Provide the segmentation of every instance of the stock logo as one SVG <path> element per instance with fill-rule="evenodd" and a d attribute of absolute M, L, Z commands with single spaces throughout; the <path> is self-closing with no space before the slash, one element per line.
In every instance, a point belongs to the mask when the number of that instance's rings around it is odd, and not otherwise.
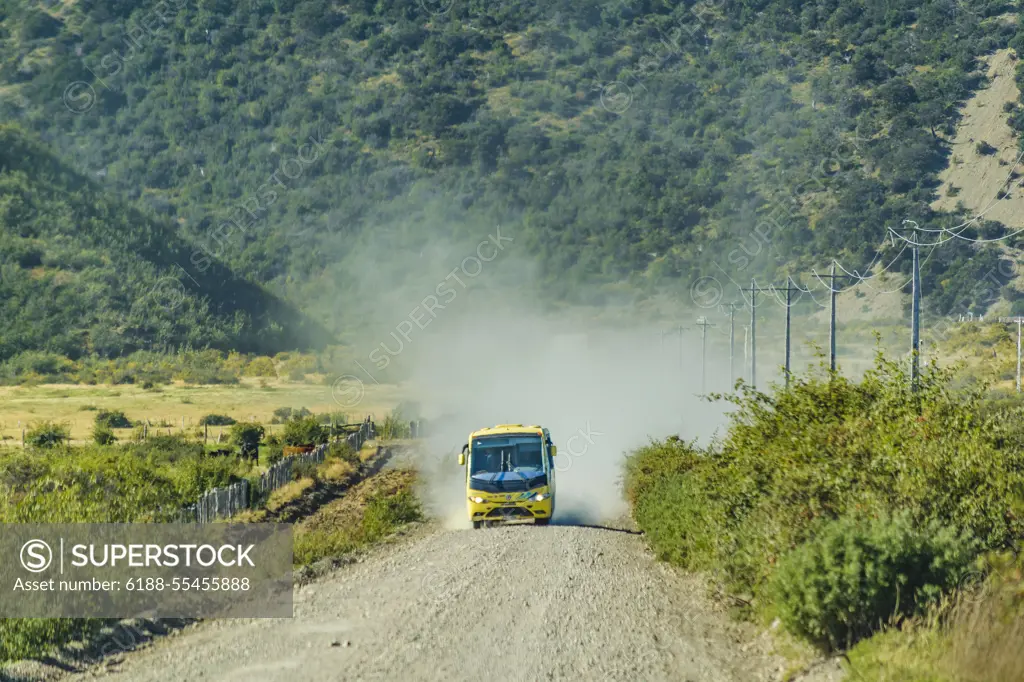
<path fill-rule="evenodd" d="M 447 14 L 452 8 L 454 4 L 454 0 L 419 0 L 420 6 L 427 12 L 433 15 L 440 15 Z"/>
<path fill-rule="evenodd" d="M 723 288 L 719 281 L 715 278 L 710 276 L 704 276 L 696 280 L 691 284 L 690 293 L 692 301 L 700 308 L 712 308 L 718 305 L 724 294 Z"/>
<path fill-rule="evenodd" d="M 621 115 L 631 106 L 633 99 L 633 93 L 630 87 L 624 83 L 616 81 L 605 85 L 601 88 L 600 95 L 601 106 L 607 111 L 614 114 Z"/>
<path fill-rule="evenodd" d="M 334 401 L 343 408 L 352 408 L 359 404 L 362 400 L 365 394 L 365 388 L 363 383 L 359 378 L 349 374 L 350 375 L 344 375 L 335 380 L 331 390 Z"/>
<path fill-rule="evenodd" d="M 53 558 L 53 554 L 50 547 L 46 542 L 37 539 L 28 541 L 22 546 L 20 554 L 20 560 L 23 567 L 27 570 L 33 573 L 39 573 L 46 570 L 51 565 Z"/>
<path fill-rule="evenodd" d="M 155 303 L 169 312 L 174 310 L 180 306 L 185 300 L 187 294 L 184 284 L 175 277 L 165 276 L 158 280 L 154 285 L 151 291 L 152 296 Z"/>
<path fill-rule="evenodd" d="M 71 112 L 75 114 L 82 114 L 88 112 L 94 106 L 96 99 L 96 93 L 92 86 L 82 81 L 76 81 L 69 84 L 65 89 L 62 96 L 62 100 L 66 108 Z"/>

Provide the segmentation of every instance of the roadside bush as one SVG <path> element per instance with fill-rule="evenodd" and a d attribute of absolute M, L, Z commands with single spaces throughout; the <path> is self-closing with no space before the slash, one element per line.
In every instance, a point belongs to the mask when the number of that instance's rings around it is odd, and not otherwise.
<path fill-rule="evenodd" d="M 421 509 L 417 499 L 411 490 L 405 489 L 391 495 L 380 493 L 369 499 L 363 521 L 363 529 L 368 538 L 377 539 L 386 535 L 400 525 L 416 521 L 421 519 Z"/>
<path fill-rule="evenodd" d="M 360 462 L 358 454 L 347 441 L 332 441 L 328 447 L 327 458 L 336 458 L 341 460 L 358 466 Z"/>
<path fill-rule="evenodd" d="M 218 457 L 196 457 L 185 458 L 177 462 L 172 474 L 176 489 L 181 499 L 187 502 L 195 501 L 201 495 L 212 488 L 226 486 L 239 480 L 242 476 L 244 468 L 238 460 L 230 456 Z"/>
<path fill-rule="evenodd" d="M 293 480 L 300 480 L 306 478 L 313 479 L 314 481 L 318 480 L 318 475 L 317 464 L 309 461 L 295 461 L 292 467 Z"/>
<path fill-rule="evenodd" d="M 310 416 L 297 419 L 291 419 L 286 423 L 281 437 L 283 444 L 290 446 L 305 446 L 322 444 L 327 442 L 328 436 L 327 432 L 315 417 Z"/>
<path fill-rule="evenodd" d="M 778 608 L 779 590 L 770 588 L 776 570 L 787 555 L 813 540 L 827 522 L 904 511 L 918 528 L 938 526 L 964 532 L 977 542 L 976 552 L 1006 550 L 1024 534 L 1024 430 L 1012 412 L 984 405 L 984 386 L 958 387 L 954 371 L 923 367 L 917 393 L 911 391 L 908 372 L 880 356 L 858 382 L 841 376 L 830 377 L 826 367 L 792 379 L 789 389 L 778 387 L 770 396 L 742 384 L 737 395 L 716 397 L 734 404 L 727 433 L 704 448 L 674 440 L 653 443 L 630 454 L 625 467 L 625 489 L 637 521 L 656 555 L 691 570 L 711 572 L 721 591 L 735 595 L 766 616 Z M 879 613 L 850 614 L 850 629 L 859 637 L 862 619 L 877 626 Z M 819 631 L 842 646 L 844 636 L 822 626 Z M 900 586 L 901 599 L 916 599 Z"/>
<path fill-rule="evenodd" d="M 201 426 L 219 426 L 232 425 L 236 424 L 236 420 L 230 416 L 215 414 L 207 414 L 200 418 L 198 424 Z"/>
<path fill-rule="evenodd" d="M 93 429 L 92 436 L 94 442 L 99 445 L 109 445 L 115 442 L 116 438 L 114 432 L 108 427 L 102 424 L 96 424 Z"/>
<path fill-rule="evenodd" d="M 354 523 L 296 533 L 293 553 L 295 565 L 307 565 L 326 558 L 343 556 L 368 543 L 377 541 L 395 531 L 400 525 L 418 520 L 422 517 L 419 502 L 407 485 L 392 493 L 380 492 L 369 498 L 360 518 Z"/>
<path fill-rule="evenodd" d="M 964 536 L 934 522 L 923 526 L 916 524 L 908 513 L 874 518 L 845 518 L 827 523 L 808 541 L 782 557 L 772 578 L 770 588 L 781 619 L 789 629 L 826 648 L 846 648 L 896 618 L 921 614 L 926 607 L 937 605 L 942 594 L 952 589 L 969 569 L 974 555 L 972 543 Z"/>
<path fill-rule="evenodd" d="M 117 428 L 130 428 L 134 425 L 127 417 L 123 411 L 117 411 L 99 410 L 95 416 L 94 420 L 95 426 L 102 426 L 108 429 Z"/>
<path fill-rule="evenodd" d="M 70 432 L 69 425 L 63 422 L 43 421 L 31 427 L 26 434 L 26 444 L 38 448 L 51 448 L 59 446 L 63 444 L 70 439 Z"/>

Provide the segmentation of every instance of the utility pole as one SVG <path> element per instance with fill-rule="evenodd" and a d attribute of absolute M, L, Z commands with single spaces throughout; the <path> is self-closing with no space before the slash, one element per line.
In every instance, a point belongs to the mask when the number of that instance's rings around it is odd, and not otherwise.
<path fill-rule="evenodd" d="M 749 327 L 750 331 L 750 382 L 752 388 L 756 388 L 756 294 L 759 290 L 754 279 L 752 277 L 750 289 L 750 323 Z"/>
<path fill-rule="evenodd" d="M 860 278 L 849 275 L 837 275 L 835 271 L 836 269 L 836 263 L 834 259 L 830 264 L 829 279 L 830 301 L 829 309 L 830 313 L 829 333 L 830 361 L 829 365 L 831 374 L 835 374 L 836 370 L 836 340 L 837 336 L 836 313 L 836 300 L 838 292 L 835 283 L 837 279 L 852 279 L 856 280 Z"/>
<path fill-rule="evenodd" d="M 801 290 L 797 287 L 794 287 L 792 277 L 788 277 L 786 289 L 786 316 L 785 339 L 785 384 L 788 389 L 791 377 L 791 314 L 792 302 L 791 295 L 794 290 Z"/>
<path fill-rule="evenodd" d="M 750 288 L 741 291 L 749 291 L 751 296 L 750 303 L 751 307 L 750 338 L 751 351 L 750 358 L 750 380 L 752 388 L 756 388 L 756 293 L 768 291 L 773 292 L 779 289 L 773 285 L 768 288 L 757 287 L 756 282 L 752 279 Z M 792 277 L 788 277 L 786 285 L 786 324 L 785 369 L 786 384 L 788 387 L 791 371 L 790 365 L 791 331 L 791 307 L 792 303 L 791 292 L 803 290 L 798 287 L 794 287 Z"/>
<path fill-rule="evenodd" d="M 684 347 L 684 343 L 683 331 L 690 329 L 681 325 L 680 325 L 674 330 L 668 331 L 663 329 L 661 333 L 662 357 L 664 356 L 664 340 L 666 336 L 674 333 L 678 334 L 679 340 L 679 348 L 678 365 L 681 373 L 684 365 L 684 358 L 685 354 Z"/>
<path fill-rule="evenodd" d="M 730 363 L 730 376 L 729 383 L 731 388 L 735 379 L 734 360 L 735 354 L 734 350 L 735 342 L 735 312 L 738 306 L 737 302 L 731 302 L 725 305 L 729 308 L 730 324 L 729 341 Z"/>
<path fill-rule="evenodd" d="M 697 319 L 696 323 L 701 327 L 701 340 L 702 344 L 701 349 L 701 393 L 704 394 L 706 389 L 706 331 L 709 326 L 715 326 L 707 321 L 706 317 L 702 316 Z"/>
<path fill-rule="evenodd" d="M 836 289 L 834 285 L 835 277 L 835 261 L 833 260 L 830 266 L 830 322 L 829 326 L 830 364 L 830 372 L 834 374 L 836 369 Z"/>
<path fill-rule="evenodd" d="M 911 380 L 913 392 L 918 389 L 920 369 L 920 315 L 921 293 L 919 249 L 915 242 L 912 246 L 913 263 L 912 286 L 912 359 Z"/>

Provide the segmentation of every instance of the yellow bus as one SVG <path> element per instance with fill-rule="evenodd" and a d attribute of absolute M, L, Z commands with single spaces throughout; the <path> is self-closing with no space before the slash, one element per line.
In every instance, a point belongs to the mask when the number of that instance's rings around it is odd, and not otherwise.
<path fill-rule="evenodd" d="M 555 474 L 554 459 L 557 453 L 548 429 L 537 425 L 503 424 L 472 432 L 459 457 L 459 465 L 466 467 L 467 511 L 474 528 L 509 522 L 533 519 L 536 525 L 548 525 L 555 509 Z"/>

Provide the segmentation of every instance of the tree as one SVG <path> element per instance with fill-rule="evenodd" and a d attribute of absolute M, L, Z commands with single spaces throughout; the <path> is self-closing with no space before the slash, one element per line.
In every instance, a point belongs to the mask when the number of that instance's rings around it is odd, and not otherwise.
<path fill-rule="evenodd" d="M 244 421 L 232 425 L 229 438 L 231 443 L 239 448 L 241 457 L 255 460 L 258 456 L 258 448 L 265 434 L 265 429 L 260 423 Z"/>

